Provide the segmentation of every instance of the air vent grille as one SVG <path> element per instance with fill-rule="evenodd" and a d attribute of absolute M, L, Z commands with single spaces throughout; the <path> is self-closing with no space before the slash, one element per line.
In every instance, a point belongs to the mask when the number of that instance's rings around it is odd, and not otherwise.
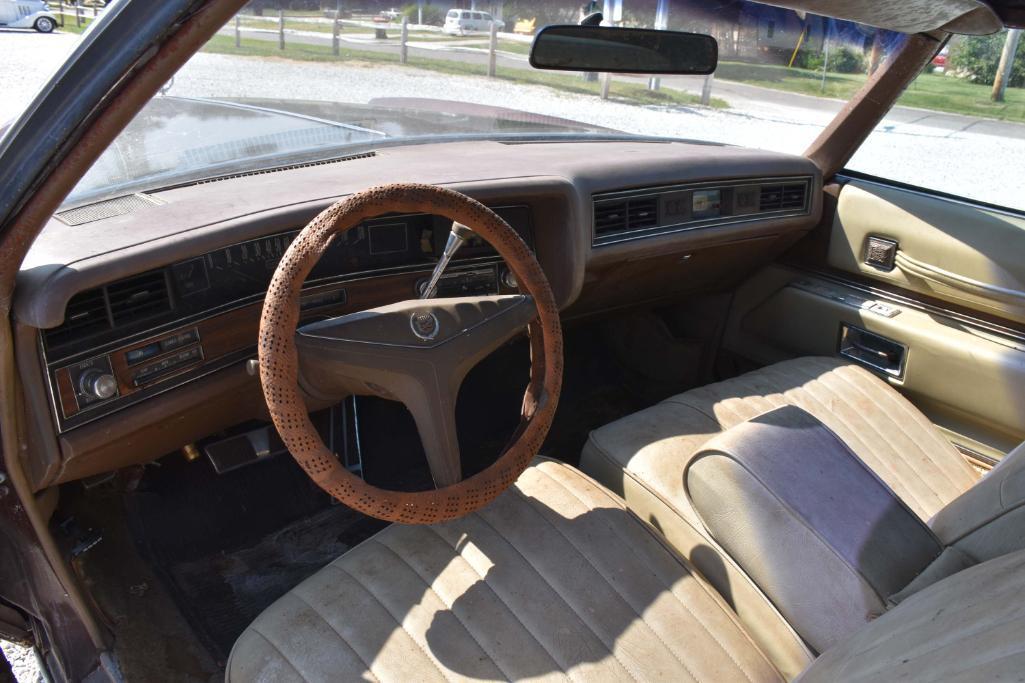
<path fill-rule="evenodd" d="M 170 294 L 164 270 L 154 270 L 107 285 L 107 294 L 114 325 L 119 327 L 169 311 L 171 307 Z"/>
<path fill-rule="evenodd" d="M 296 169 L 313 167 L 345 162 L 376 157 L 378 153 L 370 151 L 329 159 L 298 163 L 250 171 L 245 171 L 212 177 L 196 182 L 186 183 L 182 185 L 199 185 L 240 178 L 279 172 Z M 171 189 L 177 186 L 162 189 Z"/>
<path fill-rule="evenodd" d="M 607 234 L 621 231 L 626 229 L 627 225 L 627 213 L 628 209 L 626 201 L 616 201 L 612 202 L 597 202 L 594 209 L 595 231 L 596 235 Z"/>
<path fill-rule="evenodd" d="M 657 226 L 658 222 L 658 196 L 644 196 L 631 198 L 626 200 L 609 200 L 596 202 L 594 208 L 595 232 L 596 236 L 613 234 L 626 231 L 640 230 Z"/>
<path fill-rule="evenodd" d="M 793 184 L 767 185 L 761 186 L 759 196 L 759 212 L 798 209 L 805 207 L 806 191 L 806 183 L 795 183 Z"/>
<path fill-rule="evenodd" d="M 762 178 L 748 178 L 652 187 L 606 192 L 593 195 L 593 246 L 602 246 L 685 230 L 713 228 L 720 225 L 758 220 L 764 216 L 765 220 L 805 215 L 810 212 L 811 199 L 810 192 L 814 179 L 811 175 Z"/>
<path fill-rule="evenodd" d="M 628 203 L 628 229 L 633 230 L 637 230 L 656 226 L 658 222 L 658 198 L 654 196 L 631 199 Z"/>
<path fill-rule="evenodd" d="M 69 300 L 65 313 L 65 320 L 63 324 L 46 332 L 46 341 L 48 346 L 55 347 L 68 343 L 81 336 L 93 334 L 110 329 L 111 325 L 103 289 L 99 288 L 85 291 L 75 295 Z"/>

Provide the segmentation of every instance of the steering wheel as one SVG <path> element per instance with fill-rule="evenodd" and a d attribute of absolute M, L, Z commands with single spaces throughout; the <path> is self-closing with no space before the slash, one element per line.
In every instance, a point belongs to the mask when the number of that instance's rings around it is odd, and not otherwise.
<path fill-rule="evenodd" d="M 537 260 L 520 236 L 489 208 L 459 192 L 425 184 L 392 184 L 369 188 L 332 205 L 311 221 L 291 244 L 276 268 L 264 302 L 259 333 L 259 367 L 263 393 L 273 422 L 295 460 L 318 485 L 341 502 L 365 514 L 392 522 L 427 524 L 458 518 L 486 505 L 511 485 L 535 456 L 549 430 L 561 390 L 563 360 L 560 318 L 552 290 Z M 411 300 L 308 324 L 298 329 L 302 283 L 335 237 L 370 218 L 391 212 L 437 214 L 468 226 L 495 248 L 516 277 L 523 294 Z M 346 469 L 326 446 L 310 420 L 302 394 L 335 401 L 352 394 L 375 395 L 403 402 L 413 415 L 436 486 L 434 490 L 401 493 L 372 486 Z M 531 369 L 519 425 L 502 455 L 489 468 L 463 480 L 455 420 L 455 403 L 462 380 L 474 365 L 526 327 L 530 338 Z"/>

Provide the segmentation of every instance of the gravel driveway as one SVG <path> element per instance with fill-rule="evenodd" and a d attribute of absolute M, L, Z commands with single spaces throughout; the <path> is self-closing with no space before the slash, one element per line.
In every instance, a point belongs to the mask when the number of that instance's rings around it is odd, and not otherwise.
<path fill-rule="evenodd" d="M 44 680 L 41 675 L 32 649 L 1 640 L 0 641 L 0 648 L 12 667 L 17 683 L 40 683 Z"/>
<path fill-rule="evenodd" d="M 0 124 L 18 115 L 77 44 L 79 36 L 72 34 L 56 32 L 46 35 L 32 31 L 0 29 L 0 94 Z"/>

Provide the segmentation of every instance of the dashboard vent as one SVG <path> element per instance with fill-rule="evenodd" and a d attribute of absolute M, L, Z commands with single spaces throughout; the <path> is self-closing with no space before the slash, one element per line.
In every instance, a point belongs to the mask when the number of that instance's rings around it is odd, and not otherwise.
<path fill-rule="evenodd" d="M 209 177 L 201 180 L 164 187 L 162 190 L 173 189 L 179 187 L 212 183 L 253 176 L 274 173 L 296 169 L 313 167 L 377 157 L 375 150 L 327 159 L 297 163 L 286 165 Z"/>
<path fill-rule="evenodd" d="M 806 183 L 795 183 L 797 184 L 774 185 L 761 185 L 759 196 L 759 212 L 796 209 L 800 209 L 805 206 L 806 188 Z"/>
<path fill-rule="evenodd" d="M 628 203 L 628 229 L 635 230 L 647 228 L 656 226 L 658 222 L 658 198 L 654 196 L 631 199 Z"/>
<path fill-rule="evenodd" d="M 594 206 L 594 216 L 595 236 L 609 235 L 621 232 L 639 230 L 654 227 L 658 224 L 658 196 L 644 196 L 631 198 L 626 200 L 606 200 L 596 202 Z"/>
<path fill-rule="evenodd" d="M 688 230 L 707 229 L 722 225 L 760 220 L 774 220 L 810 214 L 814 176 L 778 176 L 765 178 L 754 177 L 609 191 L 592 195 L 593 209 L 593 246 L 608 245 Z"/>
<path fill-rule="evenodd" d="M 111 325 L 103 289 L 100 288 L 81 292 L 70 299 L 66 308 L 64 321 L 59 327 L 48 330 L 44 333 L 48 347 L 56 347 L 72 341 L 81 336 L 92 334 L 110 329 Z"/>
<path fill-rule="evenodd" d="M 169 311 L 171 307 L 170 294 L 164 270 L 154 270 L 113 283 L 106 288 L 112 317 L 114 325 L 119 327 Z"/>
<path fill-rule="evenodd" d="M 616 201 L 614 202 L 599 202 L 595 204 L 594 210 L 595 234 L 598 235 L 618 232 L 626 229 L 627 225 L 627 201 Z"/>

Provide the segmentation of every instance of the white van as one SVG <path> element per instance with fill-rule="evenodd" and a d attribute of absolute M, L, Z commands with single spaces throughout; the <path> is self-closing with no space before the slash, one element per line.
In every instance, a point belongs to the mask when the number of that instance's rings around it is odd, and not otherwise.
<path fill-rule="evenodd" d="M 48 5 L 42 0 L 0 0 L 0 27 L 34 29 L 42 33 L 51 33 L 57 25 L 56 16 L 50 12 Z"/>
<path fill-rule="evenodd" d="M 448 34 L 461 35 L 471 32 L 488 32 L 493 21 L 496 25 L 498 30 L 502 30 L 506 23 L 501 20 L 496 20 L 487 12 L 468 10 L 452 9 L 447 13 L 443 31 Z"/>

